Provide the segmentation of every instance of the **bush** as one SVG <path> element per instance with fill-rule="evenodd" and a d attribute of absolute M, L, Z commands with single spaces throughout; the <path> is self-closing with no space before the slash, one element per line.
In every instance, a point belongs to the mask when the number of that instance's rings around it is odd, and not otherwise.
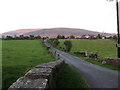
<path fill-rule="evenodd" d="M 60 42 L 59 43 L 58 39 L 57 39 L 53 41 L 53 44 L 56 46 L 58 46 Z"/>
<path fill-rule="evenodd" d="M 66 51 L 69 52 L 70 52 L 70 51 L 72 47 L 72 42 L 67 40 L 64 42 L 65 48 L 66 46 Z"/>

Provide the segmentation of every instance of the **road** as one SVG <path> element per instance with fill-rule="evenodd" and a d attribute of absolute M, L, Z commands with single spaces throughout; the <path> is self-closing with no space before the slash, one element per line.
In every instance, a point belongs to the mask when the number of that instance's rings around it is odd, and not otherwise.
<path fill-rule="evenodd" d="M 73 56 L 69 54 L 59 50 L 53 47 L 45 40 L 45 44 L 50 47 L 53 51 L 55 51 L 60 54 L 60 57 L 64 59 L 66 63 L 70 64 L 72 66 L 78 70 L 86 81 L 90 89 L 91 88 L 117 88 L 119 87 L 120 89 L 120 72 L 106 68 L 93 64 L 92 64 L 81 59 L 77 57 Z"/>

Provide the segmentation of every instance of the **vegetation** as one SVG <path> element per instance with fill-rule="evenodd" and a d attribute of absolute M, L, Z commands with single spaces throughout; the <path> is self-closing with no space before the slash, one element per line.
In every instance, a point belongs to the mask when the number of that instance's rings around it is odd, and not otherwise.
<path fill-rule="evenodd" d="M 102 35 L 98 34 L 97 37 L 97 39 L 102 39 Z"/>
<path fill-rule="evenodd" d="M 108 68 L 115 70 L 120 70 L 120 67 L 114 65 L 108 64 L 103 64 L 97 60 L 95 60 L 91 58 L 86 58 L 82 55 L 77 55 L 73 53 L 73 52 L 77 51 L 76 52 L 82 51 L 81 52 L 87 51 L 91 52 L 95 52 L 98 51 L 98 55 L 101 59 L 105 57 L 117 57 L 117 48 L 115 47 L 116 43 L 116 41 L 107 39 L 103 40 L 101 39 L 97 40 L 93 40 L 79 39 L 75 40 L 77 39 L 72 40 L 74 39 L 70 39 L 71 43 L 72 41 L 73 46 L 71 50 L 71 52 L 68 52 L 71 54 L 75 56 L 77 56 L 83 59 L 84 60 L 92 63 L 95 64 Z M 64 46 L 64 41 L 66 40 L 58 40 L 61 42 L 60 45 L 60 46 Z"/>
<path fill-rule="evenodd" d="M 2 55 L 3 63 L 2 61 L 3 65 L 2 63 L 3 70 L 2 74 L 3 74 L 2 80 L 3 88 L 5 90 L 14 82 L 17 81 L 15 80 L 22 76 L 29 70 L 35 66 L 39 64 L 48 62 L 54 60 L 53 56 L 49 55 L 46 49 L 43 45 L 39 40 L 3 40 L 2 43 L 3 44 L 2 51 Z"/>
<path fill-rule="evenodd" d="M 57 39 L 65 39 L 65 36 L 63 35 L 59 35 L 58 34 Z"/>
<path fill-rule="evenodd" d="M 75 89 L 80 88 L 86 88 L 86 90 L 87 90 L 88 87 L 86 83 L 83 79 L 79 72 L 73 68 L 69 65 L 68 64 L 64 64 L 62 72 L 60 72 L 58 77 L 57 84 L 57 88 L 77 88 Z"/>
<path fill-rule="evenodd" d="M 108 39 L 103 39 L 105 40 L 101 39 L 92 40 L 86 39 L 69 39 L 72 43 L 72 47 L 70 53 L 77 52 L 87 51 L 90 52 L 96 52 L 97 51 L 98 52 L 98 56 L 101 57 L 117 57 L 117 54 L 116 41 Z M 64 42 L 66 39 L 60 39 L 59 42 L 60 40 L 60 45 L 58 46 L 62 47 L 65 47 Z"/>
<path fill-rule="evenodd" d="M 75 39 L 75 36 L 74 35 L 70 35 L 69 39 L 70 38 L 71 39 Z"/>
<path fill-rule="evenodd" d="M 104 67 L 114 70 L 119 70 L 120 72 L 120 66 L 116 66 L 111 64 L 103 64 L 95 60 L 93 60 L 90 58 L 85 59 L 84 57 L 84 60 L 90 62 L 90 63 L 98 65 Z"/>
<path fill-rule="evenodd" d="M 14 36 L 10 36 L 2 37 L 3 40 L 30 40 L 41 39 L 41 36 L 38 35 L 38 36 L 31 35 L 27 36 L 22 35 L 18 36 L 14 35 L 16 36 L 12 37 Z"/>
<path fill-rule="evenodd" d="M 71 52 L 70 51 L 72 47 L 72 45 L 71 41 L 66 40 L 65 42 L 64 40 L 64 44 L 67 52 Z"/>
<path fill-rule="evenodd" d="M 60 42 L 59 43 L 58 39 L 55 39 L 53 42 L 54 45 L 57 46 L 58 46 Z"/>
<path fill-rule="evenodd" d="M 102 64 L 101 61 L 103 59 L 99 60 L 100 59 L 96 60 L 95 60 L 91 58 L 87 58 L 79 55 L 71 54 L 78 57 L 79 57 L 84 60 L 93 64 L 94 64 L 107 68 L 114 70 L 116 70 L 120 71 L 120 66 L 118 66 L 110 64 Z"/>

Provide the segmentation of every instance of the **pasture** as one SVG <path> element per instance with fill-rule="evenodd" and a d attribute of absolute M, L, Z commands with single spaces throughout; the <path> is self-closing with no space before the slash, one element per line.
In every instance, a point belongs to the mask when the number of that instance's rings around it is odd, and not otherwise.
<path fill-rule="evenodd" d="M 35 66 L 39 64 L 49 62 L 54 60 L 54 57 L 52 55 L 48 54 L 48 53 L 46 49 L 43 44 L 42 44 L 40 40 L 6 40 L 2 41 L 2 69 L 3 67 L 2 75 L 3 75 L 2 79 L 3 89 L 5 89 L 5 90 L 14 82 L 20 77 L 22 76 L 29 70 Z"/>
<path fill-rule="evenodd" d="M 102 40 L 102 39 L 93 40 L 85 39 L 70 39 L 68 40 L 72 41 L 72 48 L 70 52 L 71 53 L 78 51 L 79 52 L 87 51 L 90 52 L 96 52 L 97 50 L 99 57 L 117 57 L 117 51 L 116 44 L 117 42 L 113 40 L 107 39 Z M 60 46 L 61 47 L 65 47 L 63 43 L 66 39 L 59 39 L 60 43 L 59 47 Z"/>

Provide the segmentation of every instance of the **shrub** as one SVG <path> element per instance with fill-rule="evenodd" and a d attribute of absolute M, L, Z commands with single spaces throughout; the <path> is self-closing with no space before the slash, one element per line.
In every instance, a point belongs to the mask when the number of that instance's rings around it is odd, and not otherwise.
<path fill-rule="evenodd" d="M 72 42 L 67 40 L 64 42 L 65 48 L 66 46 L 66 51 L 69 52 L 70 52 L 70 51 L 72 47 Z"/>
<path fill-rule="evenodd" d="M 53 44 L 56 46 L 58 46 L 60 42 L 56 39 L 56 40 L 53 41 Z"/>

